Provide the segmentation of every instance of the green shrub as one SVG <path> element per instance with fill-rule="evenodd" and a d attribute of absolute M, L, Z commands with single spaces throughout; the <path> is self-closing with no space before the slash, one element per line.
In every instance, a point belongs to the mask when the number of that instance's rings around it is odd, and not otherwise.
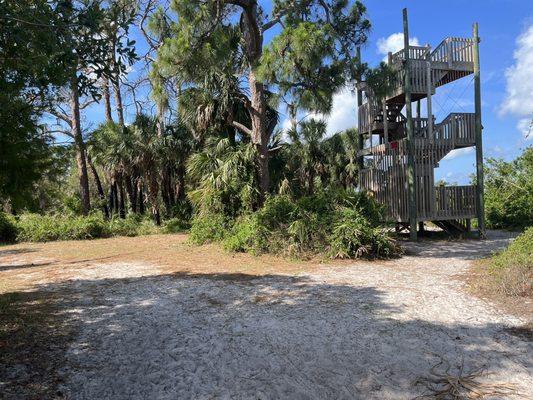
<path fill-rule="evenodd" d="M 17 236 L 17 232 L 18 230 L 14 218 L 0 211 L 0 242 L 10 243 L 15 241 Z"/>
<path fill-rule="evenodd" d="M 109 228 L 111 236 L 128 236 L 132 237 L 135 236 L 152 234 L 158 232 L 157 228 L 150 219 L 142 216 L 129 214 L 124 218 L 115 217 L 108 221 Z"/>
<path fill-rule="evenodd" d="M 485 168 L 485 210 L 487 227 L 495 229 L 522 229 L 533 225 L 533 147 L 529 147 L 516 159 L 509 162 L 499 159 L 488 159 Z"/>
<path fill-rule="evenodd" d="M 351 191 L 325 191 L 313 196 L 307 196 L 295 201 L 285 194 L 268 198 L 263 207 L 254 214 L 238 219 L 232 229 L 225 234 L 223 244 L 226 249 L 233 251 L 243 251 L 255 253 L 266 252 L 300 257 L 310 254 L 327 253 L 336 258 L 345 258 L 372 257 L 383 258 L 392 257 L 400 253 L 400 248 L 388 235 L 376 227 L 381 217 L 382 208 L 375 201 L 364 194 Z"/>
<path fill-rule="evenodd" d="M 177 217 L 178 218 L 172 218 L 164 222 L 163 229 L 163 233 L 179 233 L 187 230 L 190 228 L 190 224 L 188 220 L 185 220 L 181 218 Z"/>
<path fill-rule="evenodd" d="M 109 227 L 100 214 L 92 214 L 88 216 L 73 216 L 43 215 L 27 213 L 20 216 L 17 221 L 18 232 L 17 241 L 23 241 L 42 242 L 58 240 L 73 240 L 90 239 L 104 237 L 108 237 L 110 233 Z"/>
<path fill-rule="evenodd" d="M 189 239 L 192 243 L 201 245 L 207 243 L 222 240 L 228 227 L 228 223 L 223 215 L 219 214 L 209 214 L 207 215 L 197 216 L 192 220 Z"/>
<path fill-rule="evenodd" d="M 256 254 L 267 250 L 267 246 L 268 230 L 260 225 L 258 222 L 257 215 L 250 215 L 239 218 L 224 239 L 223 245 L 226 250 L 237 252 L 249 252 Z"/>
<path fill-rule="evenodd" d="M 278 196 L 270 197 L 265 202 L 263 206 L 257 213 L 258 223 L 266 228 L 270 230 L 288 227 L 288 225 L 298 217 L 298 208 L 294 201 L 291 200 L 289 196 L 280 195 Z"/>
<path fill-rule="evenodd" d="M 514 240 L 507 249 L 492 257 L 489 263 L 489 270 L 497 286 L 497 290 L 507 295 L 514 296 L 533 296 L 533 227 L 529 227 L 528 229 Z"/>
<path fill-rule="evenodd" d="M 61 240 L 81 240 L 108 237 L 110 234 L 109 226 L 100 214 L 92 214 L 88 216 L 80 216 L 72 218 L 68 218 L 63 221 L 63 229 L 59 238 Z"/>
<path fill-rule="evenodd" d="M 342 209 L 337 212 L 336 219 L 333 225 L 333 228 L 328 240 L 330 244 L 330 255 L 334 258 L 358 258 L 362 257 L 379 258 L 389 258 L 400 254 L 400 249 L 392 239 L 378 228 L 372 227 L 369 221 L 358 210 L 348 209 Z"/>
<path fill-rule="evenodd" d="M 17 241 L 43 242 L 61 240 L 80 240 L 111 237 L 112 236 L 135 236 L 152 234 L 159 231 L 148 218 L 144 218 L 140 216 L 129 215 L 125 218 L 116 218 L 106 221 L 100 213 L 96 213 L 85 216 L 63 215 L 43 215 L 27 213 L 19 216 L 16 221 L 16 225 L 18 230 L 17 237 Z"/>
<path fill-rule="evenodd" d="M 191 219 L 193 210 L 192 206 L 188 200 L 178 200 L 172 208 L 169 216 L 171 217 L 168 222 L 172 220 L 177 220 L 173 223 L 178 223 L 178 221 L 188 221 Z"/>

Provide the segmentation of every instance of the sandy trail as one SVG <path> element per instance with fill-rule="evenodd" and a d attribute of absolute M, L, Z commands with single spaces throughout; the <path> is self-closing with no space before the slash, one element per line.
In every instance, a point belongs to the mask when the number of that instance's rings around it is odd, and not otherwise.
<path fill-rule="evenodd" d="M 81 399 L 411 399 L 424 393 L 425 386 L 417 383 L 417 379 L 428 376 L 431 368 L 439 362 L 449 366 L 452 373 L 463 365 L 466 371 L 481 367 L 493 374 L 490 381 L 514 383 L 520 394 L 515 398 L 533 398 L 533 379 L 531 373 L 532 342 L 509 333 L 508 328 L 525 322 L 501 312 L 465 291 L 459 276 L 467 271 L 470 261 L 506 244 L 509 238 L 494 234 L 488 241 L 448 242 L 423 242 L 409 246 L 409 254 L 401 259 L 387 262 L 359 262 L 320 266 L 296 273 L 271 273 L 261 276 L 236 273 L 172 271 L 146 261 L 100 262 L 85 266 L 68 279 L 54 284 L 68 286 L 69 300 L 62 310 L 76 329 L 76 335 L 66 350 L 64 367 L 58 372 L 63 382 L 59 388 L 66 398 Z M 19 274 L 37 274 L 32 268 Z"/>

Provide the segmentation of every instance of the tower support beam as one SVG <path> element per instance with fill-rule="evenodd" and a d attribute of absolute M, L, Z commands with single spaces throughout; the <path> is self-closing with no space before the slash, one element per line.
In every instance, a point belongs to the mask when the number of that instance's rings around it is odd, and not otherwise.
<path fill-rule="evenodd" d="M 409 210 L 409 214 L 410 236 L 411 240 L 417 240 L 417 215 L 416 192 L 415 166 L 414 157 L 414 133 L 412 111 L 412 107 L 411 90 L 409 42 L 408 19 L 407 9 L 404 7 L 403 13 L 404 49 L 405 53 L 404 57 L 405 61 L 404 73 L 405 77 L 404 87 L 406 108 L 406 117 L 408 161 L 408 171 L 407 171 Z"/>
<path fill-rule="evenodd" d="M 357 135 L 358 150 L 360 151 L 363 150 L 364 142 L 363 133 L 358 130 Z M 361 172 L 364 167 L 364 158 L 362 155 L 357 157 L 357 161 L 359 177 L 361 176 Z M 362 93 L 361 89 L 357 88 L 356 90 L 357 94 L 357 101 L 358 111 L 362 104 Z M 361 61 L 361 51 L 360 47 L 357 47 L 356 52 L 357 62 L 360 68 L 362 62 Z M 361 80 L 363 78 L 359 75 L 359 83 Z M 358 118 L 359 120 L 359 115 Z"/>
<path fill-rule="evenodd" d="M 476 205 L 478 224 L 478 228 L 480 237 L 485 237 L 484 200 L 484 181 L 483 158 L 482 135 L 481 104 L 481 88 L 480 71 L 479 48 L 479 44 L 480 40 L 478 30 L 478 23 L 476 22 L 473 26 L 474 54 L 473 53 L 474 71 L 474 88 L 475 94 L 474 98 L 475 106 L 475 133 L 476 155 L 476 177 L 477 181 L 476 190 Z"/>

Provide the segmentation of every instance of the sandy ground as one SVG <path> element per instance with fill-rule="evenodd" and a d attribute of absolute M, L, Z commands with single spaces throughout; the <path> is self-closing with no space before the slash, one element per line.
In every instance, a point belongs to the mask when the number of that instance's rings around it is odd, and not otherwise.
<path fill-rule="evenodd" d="M 429 241 L 407 245 L 408 256 L 388 262 L 294 263 L 266 257 L 232 256 L 213 247 L 188 247 L 181 236 L 128 239 L 126 248 L 112 241 L 92 244 L 17 246 L 0 248 L 0 282 L 11 289 L 67 294 L 59 302 L 60 315 L 73 327 L 73 335 L 62 350 L 62 367 L 57 370 L 57 396 L 72 399 L 412 399 L 428 391 L 420 379 L 430 376 L 431 368 L 438 364 L 437 372 L 482 369 L 491 374 L 485 381 L 512 383 L 518 391 L 516 396 L 497 396 L 492 398 L 533 398 L 532 341 L 511 332 L 528 321 L 502 313 L 490 304 L 467 293 L 461 276 L 467 272 L 471 261 L 506 245 L 509 239 L 506 235 L 492 233 L 486 241 Z M 14 377 L 19 366 L 12 365 L 2 384 Z"/>

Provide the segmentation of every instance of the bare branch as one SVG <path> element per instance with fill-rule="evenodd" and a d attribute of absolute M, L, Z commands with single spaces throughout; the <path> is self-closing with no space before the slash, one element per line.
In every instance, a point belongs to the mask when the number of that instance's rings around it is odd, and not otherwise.
<path fill-rule="evenodd" d="M 244 133 L 250 136 L 252 136 L 252 130 L 247 127 L 244 125 L 236 121 L 230 121 L 231 126 L 232 126 Z"/>

